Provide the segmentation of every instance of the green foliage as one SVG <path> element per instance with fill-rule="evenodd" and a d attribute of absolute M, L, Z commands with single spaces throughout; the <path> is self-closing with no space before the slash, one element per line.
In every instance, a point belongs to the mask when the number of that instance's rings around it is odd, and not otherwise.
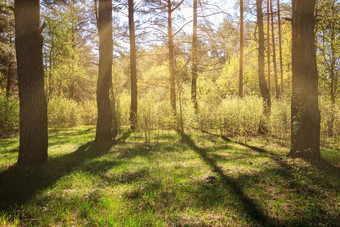
<path fill-rule="evenodd" d="M 258 94 L 258 81 L 257 70 L 258 66 L 257 65 L 257 59 L 256 42 L 248 42 L 248 46 L 245 47 L 244 52 L 246 53 L 243 64 L 244 64 L 244 75 L 243 73 L 244 81 L 244 90 L 245 94 L 249 95 Z M 238 95 L 238 87 L 239 63 L 239 55 L 235 54 L 227 61 L 226 61 L 222 72 L 217 81 L 217 83 L 221 90 L 227 95 Z"/>
<path fill-rule="evenodd" d="M 0 135 L 4 133 L 19 129 L 19 104 L 17 98 L 13 97 L 7 97 L 6 94 L 0 91 Z"/>
<path fill-rule="evenodd" d="M 327 144 L 327 140 L 338 139 L 339 141 L 340 129 L 340 101 L 334 104 L 327 96 L 321 96 L 319 99 L 320 110 L 321 120 L 321 141 Z"/>
<path fill-rule="evenodd" d="M 139 101 L 138 105 L 140 112 L 139 110 L 138 119 L 138 128 L 144 132 L 144 136 L 145 140 L 146 143 L 150 142 L 151 136 L 151 132 L 156 125 L 157 121 L 157 108 L 149 104 L 154 102 L 153 97 L 149 95 L 150 96 L 145 96 Z"/>
<path fill-rule="evenodd" d="M 278 100 L 276 99 L 272 100 L 272 105 L 269 126 L 270 134 L 279 138 L 289 139 L 290 135 L 291 123 L 291 111 L 290 100 L 285 98 L 283 98 Z"/>
<path fill-rule="evenodd" d="M 340 76 L 340 37 L 339 35 L 340 25 L 339 21 L 340 17 L 340 5 L 339 1 L 335 0 L 325 0 L 323 1 L 318 1 L 317 8 L 317 19 L 318 21 L 316 26 L 317 36 L 317 54 L 320 90 L 323 95 L 327 95 L 334 103 L 340 92 L 339 80 Z"/>
<path fill-rule="evenodd" d="M 167 45 L 158 43 L 150 45 L 146 42 L 153 34 L 137 35 L 141 45 L 137 40 L 138 110 L 138 130 L 144 133 L 145 141 L 149 142 L 157 138 L 153 131 L 174 128 L 178 126 L 186 131 L 197 130 L 204 130 L 232 136 L 258 136 L 258 128 L 263 109 L 263 101 L 259 97 L 256 26 L 249 22 L 245 23 L 244 85 L 245 99 L 236 98 L 238 90 L 239 50 L 239 34 L 237 20 L 226 16 L 221 24 L 215 25 L 208 21 L 200 21 L 200 34 L 198 42 L 198 68 L 197 89 L 198 111 L 196 115 L 191 99 L 191 44 L 192 36 L 180 32 L 174 38 L 175 46 L 177 115 L 173 115 L 170 107 L 168 49 Z M 53 127 L 66 127 L 84 124 L 89 125 L 96 124 L 97 110 L 95 96 L 98 57 L 96 47 L 98 39 L 97 35 L 93 1 L 42 1 L 41 16 L 47 27 L 43 30 L 44 42 L 45 89 L 49 103 L 49 124 Z M 325 146 L 339 136 L 339 101 L 336 97 L 340 87 L 333 82 L 335 98 L 332 103 L 324 97 L 329 97 L 331 92 L 330 64 L 335 59 L 335 79 L 338 78 L 339 37 L 336 32 L 339 25 L 335 23 L 339 15 L 338 10 L 339 4 L 333 0 L 318 2 L 318 57 L 320 84 L 321 133 Z M 288 141 L 290 137 L 290 105 L 291 67 L 291 23 L 283 19 L 281 23 L 282 35 L 284 94 L 280 100 L 272 99 L 271 114 L 267 123 L 270 135 Z M 115 99 L 111 100 L 115 107 L 115 121 L 119 129 L 128 128 L 130 124 L 130 75 L 128 51 L 120 45 L 121 40 L 115 43 L 117 51 L 113 64 L 113 80 Z M 1 105 L 6 107 L 0 109 L 1 131 L 18 129 L 18 105 L 15 97 L 7 101 L 1 96 Z M 6 22 L 9 30 L 1 35 L 5 40 L 0 45 L 2 60 L 8 60 L 9 53 L 14 51 L 13 45 L 8 42 L 13 32 L 12 24 Z M 0 71 L 0 82 L 3 88 L 6 82 L 6 64 L 2 63 Z M 286 4 L 282 4 L 282 17 L 290 17 L 291 9 Z M 137 20 L 142 23 L 145 18 L 136 14 Z M 183 22 L 179 18 L 174 17 L 174 23 Z M 118 23 L 114 25 L 116 33 L 119 29 Z M 13 20 L 11 10 L 8 19 Z M 273 85 L 271 92 L 273 98 Z"/>
<path fill-rule="evenodd" d="M 63 98 L 54 98 L 48 101 L 48 120 L 49 126 L 56 127 L 68 127 L 77 125 L 82 122 L 81 121 L 81 117 L 80 117 L 83 110 L 80 107 L 76 101 Z"/>
<path fill-rule="evenodd" d="M 80 116 L 81 120 L 80 122 L 84 125 L 94 125 L 96 124 L 97 116 L 97 105 L 96 101 L 92 100 L 88 100 L 90 101 L 83 102 L 78 104 L 79 108 L 81 111 Z"/>
<path fill-rule="evenodd" d="M 44 57 L 44 63 L 46 75 L 45 80 L 47 97 L 52 98 L 57 97 L 64 97 L 85 103 L 92 100 L 95 89 L 95 76 L 97 72 L 95 65 L 89 63 L 96 61 L 95 53 L 91 51 L 93 47 L 89 43 L 94 42 L 93 35 L 93 28 L 90 24 L 89 16 L 95 16 L 87 12 L 88 6 L 86 4 L 74 1 L 67 2 L 57 2 L 54 4 L 49 3 L 43 4 L 42 11 L 42 16 L 46 24 L 46 29 L 42 32 L 45 38 L 43 51 Z"/>
<path fill-rule="evenodd" d="M 147 94 L 139 100 L 138 107 L 138 128 L 144 135 L 145 142 L 150 142 L 152 138 L 156 139 L 157 134 L 152 133 L 158 130 L 170 129 L 176 127 L 176 119 L 173 115 L 169 104 L 167 101 L 155 102 L 155 96 L 151 95 L 152 94 Z M 151 103 L 155 103 L 151 105 Z"/>
<path fill-rule="evenodd" d="M 246 96 L 243 100 L 237 97 L 231 96 L 227 96 L 226 98 L 222 99 L 220 103 L 200 103 L 200 112 L 199 114 L 200 124 L 203 130 L 218 130 L 222 134 L 230 136 L 245 135 L 256 135 L 260 121 L 260 117 L 262 113 L 263 104 L 262 99 L 256 96 Z"/>

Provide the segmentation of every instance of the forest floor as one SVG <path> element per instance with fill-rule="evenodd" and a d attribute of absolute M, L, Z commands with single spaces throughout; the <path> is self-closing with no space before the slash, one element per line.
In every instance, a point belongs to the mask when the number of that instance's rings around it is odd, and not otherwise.
<path fill-rule="evenodd" d="M 94 127 L 82 127 L 50 131 L 49 148 L 49 161 L 46 165 L 25 168 L 15 166 L 18 149 L 18 137 L 0 139 L 0 226 L 22 225 L 57 226 L 141 226 L 185 226 L 302 226 L 321 225 L 334 226 L 339 225 L 340 215 L 340 149 L 323 148 L 322 156 L 327 158 L 317 164 L 311 164 L 299 159 L 286 158 L 288 149 L 263 138 L 254 138 L 246 142 L 241 142 L 203 133 L 190 135 L 167 132 L 160 134 L 156 142 L 145 144 L 142 134 L 133 134 L 116 142 L 94 143 Z"/>

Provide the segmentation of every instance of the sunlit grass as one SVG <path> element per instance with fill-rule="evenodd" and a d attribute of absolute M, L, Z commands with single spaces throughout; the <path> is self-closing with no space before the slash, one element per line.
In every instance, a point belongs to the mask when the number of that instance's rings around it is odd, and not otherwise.
<path fill-rule="evenodd" d="M 300 159 L 285 159 L 288 149 L 269 142 L 263 144 L 263 139 L 253 139 L 245 144 L 237 142 L 228 142 L 219 137 L 205 134 L 191 135 L 180 135 L 174 132 L 165 132 L 159 135 L 158 140 L 145 145 L 142 134 L 134 133 L 127 139 L 121 142 L 93 143 L 94 135 L 94 127 L 78 127 L 70 129 L 50 131 L 49 148 L 49 161 L 46 165 L 27 168 L 8 167 L 16 162 L 18 137 L 2 139 L 0 153 L 3 157 L 0 164 L 0 225 L 29 225 L 88 226 L 189 225 L 249 226 L 258 225 L 337 225 L 340 215 L 339 175 L 324 172 Z M 323 155 L 336 163 L 339 159 L 339 151 L 324 148 Z"/>

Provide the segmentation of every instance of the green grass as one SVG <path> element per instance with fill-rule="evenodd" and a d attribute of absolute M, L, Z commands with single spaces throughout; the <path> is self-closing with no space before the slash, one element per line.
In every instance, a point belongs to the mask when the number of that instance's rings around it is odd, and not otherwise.
<path fill-rule="evenodd" d="M 212 135 L 202 134 L 189 136 L 184 134 L 180 135 L 174 132 L 167 132 L 159 136 L 157 141 L 149 144 L 144 144 L 142 134 L 133 134 L 124 141 L 116 142 L 94 143 L 94 127 L 79 127 L 71 129 L 50 131 L 49 150 L 49 161 L 46 165 L 29 167 L 18 167 L 14 165 L 18 150 L 18 137 L 0 139 L 0 226 L 33 226 L 37 225 L 42 226 L 145 226 L 225 226 L 284 225 L 289 226 L 338 225 L 340 218 L 340 191 L 339 156 L 339 150 L 327 148 L 323 150 L 323 156 L 331 159 L 333 164 L 323 162 L 316 165 L 312 165 L 300 159 L 286 159 L 288 149 L 261 139 L 253 139 L 244 143 L 227 141 Z"/>

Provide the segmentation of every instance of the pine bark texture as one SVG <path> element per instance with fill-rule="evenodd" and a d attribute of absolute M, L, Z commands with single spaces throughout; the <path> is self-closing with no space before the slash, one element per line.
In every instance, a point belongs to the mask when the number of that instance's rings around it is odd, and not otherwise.
<path fill-rule="evenodd" d="M 130 120 L 130 125 L 131 129 L 135 129 L 137 126 L 137 73 L 137 68 L 136 63 L 137 65 L 136 54 L 135 32 L 134 13 L 134 0 L 128 0 L 129 14 L 129 24 L 130 46 L 130 62 L 131 84 L 131 99 Z"/>
<path fill-rule="evenodd" d="M 314 31 L 315 25 L 315 19 L 314 12 L 316 0 L 293 0 L 293 13 L 292 30 L 293 34 L 292 41 L 292 90 L 291 113 L 292 126 L 291 141 L 291 147 L 290 156 L 295 157 L 302 157 L 308 159 L 316 160 L 320 159 L 320 114 L 318 104 L 318 81 L 316 59 Z"/>
<path fill-rule="evenodd" d="M 47 119 L 47 105 L 44 87 L 44 81 L 43 58 L 42 54 L 43 38 L 40 29 L 40 0 L 15 0 L 15 29 L 16 37 L 15 42 L 18 73 L 19 96 L 20 102 L 20 140 L 18 162 L 19 165 L 41 164 L 47 161 L 48 138 Z"/>
<path fill-rule="evenodd" d="M 112 111 L 110 97 L 110 91 L 112 88 L 112 69 L 113 51 L 112 28 L 112 0 L 99 0 L 99 13 L 98 20 L 99 42 L 99 73 L 97 83 L 97 99 L 98 115 L 95 141 L 105 141 L 112 140 L 111 126 L 112 122 Z"/>

